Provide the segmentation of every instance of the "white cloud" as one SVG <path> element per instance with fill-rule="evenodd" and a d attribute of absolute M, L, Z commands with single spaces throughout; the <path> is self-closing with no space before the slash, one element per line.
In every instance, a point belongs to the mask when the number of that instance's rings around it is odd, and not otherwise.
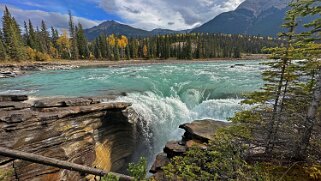
<path fill-rule="evenodd" d="M 35 27 L 40 26 L 42 19 L 46 22 L 48 29 L 52 26 L 61 30 L 62 29 L 66 29 L 68 28 L 68 24 L 69 18 L 67 13 L 63 14 L 55 12 L 48 12 L 37 10 L 23 10 L 12 6 L 8 6 L 9 10 L 13 17 L 17 20 L 19 24 L 23 27 L 23 22 L 26 21 L 26 22 L 30 19 Z M 89 28 L 97 25 L 102 22 L 98 21 L 91 20 L 84 18 L 75 16 L 74 18 L 75 22 L 76 23 L 80 22 L 82 24 L 84 28 Z M 4 4 L 0 4 L 0 8 L 2 12 L 3 11 L 5 6 Z"/>
<path fill-rule="evenodd" d="M 156 28 L 162 28 L 175 29 L 175 30 L 192 28 L 196 26 L 200 25 L 210 20 L 219 14 L 223 12 L 234 10 L 234 9 L 245 0 L 102 0 L 98 3 L 104 10 L 110 13 L 114 13 L 121 17 L 125 22 L 130 24 L 136 27 L 145 29 L 150 30 Z"/>

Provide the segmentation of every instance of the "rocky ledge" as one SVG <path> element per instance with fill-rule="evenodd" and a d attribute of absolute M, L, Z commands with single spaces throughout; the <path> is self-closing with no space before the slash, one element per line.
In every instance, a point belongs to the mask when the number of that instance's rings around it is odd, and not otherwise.
<path fill-rule="evenodd" d="M 69 69 L 78 68 L 78 66 L 70 65 L 55 64 L 43 63 L 36 63 L 38 64 L 26 65 L 16 65 L 12 64 L 8 65 L 0 65 L 0 78 L 9 78 L 14 77 L 25 74 L 26 73 L 29 71 L 34 71 L 53 70 L 62 70 Z"/>
<path fill-rule="evenodd" d="M 28 96 L 22 95 L 18 96 L 6 95 L 0 96 L 0 146 L 45 156 L 88 166 L 99 168 L 110 171 L 121 172 L 125 167 L 134 151 L 136 142 L 138 116 L 132 108 L 130 103 L 122 102 L 118 102 L 102 103 L 115 98 L 111 97 L 92 97 L 70 98 L 50 98 L 33 101 L 28 101 Z M 4 170 L 12 175 L 9 180 L 80 180 L 91 179 L 91 176 L 80 175 L 79 173 L 41 165 L 25 161 L 16 160 L 0 156 L 0 172 Z"/>
<path fill-rule="evenodd" d="M 202 149 L 206 149 L 207 148 L 206 144 L 211 140 L 213 136 L 219 128 L 225 127 L 231 125 L 226 122 L 217 121 L 213 120 L 198 120 L 191 123 L 183 124 L 178 127 L 185 130 L 184 135 L 180 141 L 172 141 L 168 142 L 164 148 L 164 152 L 157 155 L 155 161 L 150 170 L 150 173 L 152 173 L 155 180 L 160 181 L 165 181 L 167 180 L 164 175 L 162 168 L 170 162 L 170 159 L 176 156 L 183 156 L 186 151 L 192 147 L 196 146 Z"/>

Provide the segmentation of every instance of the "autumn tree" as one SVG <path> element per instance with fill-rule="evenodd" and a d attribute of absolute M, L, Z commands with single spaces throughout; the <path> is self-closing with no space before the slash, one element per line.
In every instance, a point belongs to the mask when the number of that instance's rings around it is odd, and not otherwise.
<path fill-rule="evenodd" d="M 71 54 L 71 43 L 68 37 L 67 32 L 68 31 L 64 31 L 62 35 L 58 38 L 57 43 L 58 48 L 61 55 L 61 58 L 70 59 L 72 55 Z"/>
<path fill-rule="evenodd" d="M 128 44 L 128 40 L 126 36 L 123 35 L 122 34 L 118 40 L 118 47 L 120 48 L 121 52 L 121 53 L 120 57 L 123 58 L 124 58 L 125 52 L 125 50 Z"/>

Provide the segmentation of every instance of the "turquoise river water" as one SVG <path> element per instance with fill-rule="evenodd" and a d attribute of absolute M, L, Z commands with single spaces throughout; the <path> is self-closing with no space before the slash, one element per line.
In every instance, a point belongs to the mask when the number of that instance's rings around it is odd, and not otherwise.
<path fill-rule="evenodd" d="M 0 94 L 26 94 L 37 97 L 60 96 L 94 96 L 125 92 L 127 96 L 120 96 L 117 100 L 122 101 L 132 102 L 135 110 L 144 120 L 144 135 L 149 142 L 151 155 L 147 156 L 152 159 L 155 154 L 161 151 L 166 142 L 170 140 L 178 140 L 182 135 L 182 131 L 178 129 L 179 125 L 185 123 L 206 118 L 225 121 L 237 111 L 245 108 L 239 104 L 243 95 L 258 89 L 262 86 L 263 82 L 261 76 L 264 67 L 260 65 L 261 61 L 256 61 L 239 61 L 227 62 L 203 63 L 165 64 L 157 65 L 131 66 L 119 68 L 84 68 L 68 70 L 59 70 L 35 72 L 15 78 L 5 79 L 0 80 Z M 242 64 L 238 66 L 230 67 L 236 64 Z"/>

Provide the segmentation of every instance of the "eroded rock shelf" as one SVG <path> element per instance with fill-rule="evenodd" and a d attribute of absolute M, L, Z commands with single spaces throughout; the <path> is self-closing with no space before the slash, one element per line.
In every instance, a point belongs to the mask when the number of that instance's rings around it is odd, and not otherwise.
<path fill-rule="evenodd" d="M 131 107 L 131 103 L 121 102 L 116 102 L 102 103 L 108 101 L 112 101 L 114 97 L 93 97 L 71 98 L 51 98 L 32 101 L 28 101 L 28 96 L 0 96 L 0 146 L 37 154 L 88 166 L 100 168 L 109 171 L 120 172 L 125 169 L 134 151 L 136 142 L 137 131 L 136 124 L 139 119 L 139 117 Z M 0 156 L 0 169 L 12 171 L 12 180 L 81 180 L 90 179 L 90 176 L 85 176 L 78 173 L 18 160 L 14 160 Z"/>

